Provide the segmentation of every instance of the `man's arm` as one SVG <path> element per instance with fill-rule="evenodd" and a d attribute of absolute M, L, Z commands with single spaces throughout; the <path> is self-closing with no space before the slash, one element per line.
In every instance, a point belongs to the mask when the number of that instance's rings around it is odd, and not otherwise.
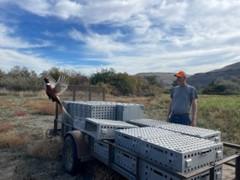
<path fill-rule="evenodd" d="M 171 99 L 169 104 L 167 117 L 167 121 L 171 120 L 170 119 L 171 114 L 172 112 L 171 111 L 172 99 Z"/>
<path fill-rule="evenodd" d="M 197 122 L 197 99 L 194 99 L 192 103 L 192 109 L 191 114 L 192 124 L 190 125 L 195 126 L 196 126 Z"/>

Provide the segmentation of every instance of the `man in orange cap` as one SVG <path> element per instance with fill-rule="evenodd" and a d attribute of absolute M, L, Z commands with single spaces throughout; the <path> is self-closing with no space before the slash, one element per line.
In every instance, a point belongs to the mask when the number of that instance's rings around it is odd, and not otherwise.
<path fill-rule="evenodd" d="M 169 121 L 173 123 L 196 126 L 197 103 L 197 101 L 198 96 L 196 89 L 192 86 L 188 84 L 186 80 L 187 78 L 186 74 L 183 70 L 179 71 L 175 74 L 176 80 L 178 85 L 174 87 L 171 91 L 171 99 L 169 107 L 168 116 Z M 191 120 L 189 115 L 191 112 Z"/>

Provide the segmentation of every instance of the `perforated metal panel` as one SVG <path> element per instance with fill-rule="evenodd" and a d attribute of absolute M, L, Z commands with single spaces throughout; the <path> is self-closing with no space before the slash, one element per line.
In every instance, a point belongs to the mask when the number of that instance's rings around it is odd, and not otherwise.
<path fill-rule="evenodd" d="M 86 118 L 86 117 L 102 119 L 116 119 L 116 103 L 114 102 L 95 101 L 64 101 L 64 105 L 65 103 L 68 107 L 68 111 L 70 115 L 74 118 Z"/>
<path fill-rule="evenodd" d="M 115 148 L 114 151 L 114 163 L 121 167 L 122 168 L 134 174 L 136 174 L 137 170 L 137 161 L 136 157 L 128 153 Z"/>
<path fill-rule="evenodd" d="M 184 173 L 192 171 L 208 165 L 211 163 L 222 159 L 223 153 L 223 147 L 222 143 L 216 143 L 212 141 L 204 139 L 194 137 L 158 128 L 148 127 L 138 128 L 131 129 L 117 130 L 115 134 L 115 142 L 119 145 L 139 154 L 141 156 L 148 159 L 153 162 L 158 164 L 160 166 L 166 166 L 170 168 L 175 171 L 183 172 Z"/>
<path fill-rule="evenodd" d="M 153 165 L 141 160 L 140 163 L 140 180 L 167 180 L 181 180 L 181 179 L 174 175 L 170 174 L 163 170 L 154 166 Z M 209 180 L 210 178 L 210 172 L 209 170 L 207 171 L 202 173 L 198 175 L 191 178 L 185 180 Z M 222 166 L 220 166 L 215 168 L 215 174 L 214 179 L 217 180 L 222 180 Z"/>
<path fill-rule="evenodd" d="M 170 134 L 176 134 L 173 132 L 157 128 L 151 127 L 143 127 L 141 128 L 128 129 L 120 130 L 116 130 L 115 135 L 115 143 L 119 145 L 133 151 L 134 152 L 138 152 L 139 154 L 141 150 L 142 152 L 143 150 L 142 155 L 144 155 L 144 148 L 142 145 L 142 141 L 140 140 L 145 140 L 153 138 L 168 136 Z"/>
<path fill-rule="evenodd" d="M 94 141 L 94 145 L 93 150 L 95 158 L 96 157 L 103 162 L 103 163 L 108 164 L 109 158 L 109 145 L 101 141 Z"/>
<path fill-rule="evenodd" d="M 112 102 L 98 101 L 64 101 L 63 103 L 65 108 L 72 117 L 72 119 L 81 120 L 85 120 L 85 118 L 107 119 L 112 120 L 116 120 L 125 121 L 131 119 L 143 118 L 144 116 L 144 106 L 139 104 L 121 103 Z M 62 116 L 63 120 L 67 118 L 69 119 L 70 118 L 66 116 Z"/>
<path fill-rule="evenodd" d="M 221 140 L 221 135 L 220 131 L 218 131 L 202 128 L 189 126 L 177 124 L 171 123 L 167 123 L 169 124 L 163 124 L 159 126 L 160 128 L 165 129 L 171 131 L 178 132 L 184 134 L 201 138 L 212 140 L 218 142 L 222 141 Z"/>
<path fill-rule="evenodd" d="M 117 120 L 125 121 L 129 120 L 134 119 L 144 118 L 144 106 L 139 104 L 134 104 L 122 103 L 118 103 L 116 107 L 117 109 Z"/>
<path fill-rule="evenodd" d="M 108 120 L 102 119 L 86 118 L 85 127 L 84 131 L 85 130 L 87 134 L 98 140 L 103 139 L 114 139 L 114 130 L 117 129 L 135 128 L 138 126 L 136 126 L 122 121 Z"/>
<path fill-rule="evenodd" d="M 149 119 L 132 119 L 134 120 L 130 120 L 126 121 L 132 124 L 134 124 L 141 127 L 159 127 L 164 124 L 168 124 L 168 122 L 159 120 Z"/>
<path fill-rule="evenodd" d="M 176 135 L 177 134 L 171 134 L 164 137 L 144 140 L 143 145 L 145 148 L 145 157 L 151 161 L 159 165 L 160 166 L 164 166 L 170 168 L 175 171 L 186 173 L 190 172 L 205 166 L 209 165 L 223 158 L 223 143 L 216 143 L 212 141 L 189 136 L 180 134 Z"/>

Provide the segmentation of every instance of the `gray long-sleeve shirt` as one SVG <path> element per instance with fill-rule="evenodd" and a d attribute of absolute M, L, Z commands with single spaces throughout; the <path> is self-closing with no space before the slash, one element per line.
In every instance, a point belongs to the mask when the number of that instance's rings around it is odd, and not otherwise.
<path fill-rule="evenodd" d="M 171 97 L 172 101 L 171 106 L 171 112 L 174 114 L 182 114 L 189 113 L 193 100 L 198 98 L 197 92 L 195 88 L 192 86 L 187 84 L 186 86 L 178 86 L 174 87 L 171 91 Z"/>

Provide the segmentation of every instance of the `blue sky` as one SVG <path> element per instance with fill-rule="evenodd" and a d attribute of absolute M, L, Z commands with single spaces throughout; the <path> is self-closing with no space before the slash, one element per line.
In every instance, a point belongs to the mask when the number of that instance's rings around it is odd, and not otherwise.
<path fill-rule="evenodd" d="M 55 67 L 62 69 L 72 69 L 88 75 L 104 68 L 113 68 L 117 71 L 133 74 L 141 72 L 174 72 L 180 69 L 184 70 L 189 74 L 204 72 L 222 67 L 240 61 L 240 10 L 240 0 L 211 0 L 205 1 L 191 0 L 77 0 L 0 0 L 0 69 L 7 71 L 17 64 L 39 72 Z"/>

